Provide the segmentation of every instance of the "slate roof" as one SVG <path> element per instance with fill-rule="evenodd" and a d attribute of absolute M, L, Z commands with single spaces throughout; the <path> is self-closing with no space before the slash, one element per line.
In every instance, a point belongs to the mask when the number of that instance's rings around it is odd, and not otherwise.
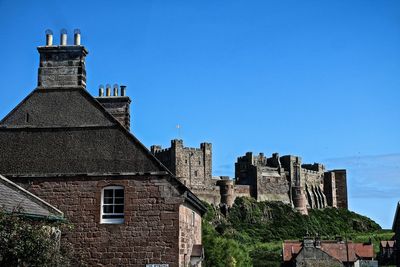
<path fill-rule="evenodd" d="M 164 175 L 170 175 L 181 194 L 203 214 L 207 210 L 199 199 L 185 186 L 130 132 L 116 119 L 93 97 L 82 87 L 74 88 L 36 88 L 0 122 L 0 173 L 7 177 L 34 176 L 55 176 L 86 174 L 141 174 L 148 173 Z"/>
<path fill-rule="evenodd" d="M 20 213 L 26 216 L 54 220 L 63 220 L 63 213 L 59 210 L 52 206 L 48 203 L 29 192 L 11 181 L 0 175 L 0 209 L 6 212 L 15 212 Z"/>
<path fill-rule="evenodd" d="M 325 252 L 329 255 L 333 257 L 342 262 L 354 262 L 360 259 L 372 259 L 374 256 L 373 245 L 364 243 L 354 243 L 350 241 L 346 243 L 344 242 L 330 241 L 322 240 L 320 249 Z M 283 245 L 283 257 L 284 261 L 290 261 L 295 258 L 302 248 L 303 246 L 302 242 L 298 241 L 285 241 Z"/>

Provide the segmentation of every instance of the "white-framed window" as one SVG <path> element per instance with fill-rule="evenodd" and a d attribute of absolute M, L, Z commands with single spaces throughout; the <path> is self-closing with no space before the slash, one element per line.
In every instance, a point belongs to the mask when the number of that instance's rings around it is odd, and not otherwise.
<path fill-rule="evenodd" d="M 124 223 L 124 186 L 107 186 L 102 189 L 101 200 L 101 223 L 108 224 L 120 224 Z"/>

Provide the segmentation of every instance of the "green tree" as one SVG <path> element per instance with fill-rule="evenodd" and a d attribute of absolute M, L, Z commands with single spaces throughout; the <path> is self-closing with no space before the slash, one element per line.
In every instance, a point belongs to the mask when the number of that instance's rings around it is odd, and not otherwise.
<path fill-rule="evenodd" d="M 73 249 L 68 243 L 64 242 L 62 247 L 59 246 L 59 240 L 51 233 L 52 227 L 62 227 L 63 225 L 59 223 L 52 223 L 30 219 L 21 215 L 20 213 L 7 213 L 0 211 L 0 266 L 82 266 L 83 264 L 80 259 L 76 260 Z"/>

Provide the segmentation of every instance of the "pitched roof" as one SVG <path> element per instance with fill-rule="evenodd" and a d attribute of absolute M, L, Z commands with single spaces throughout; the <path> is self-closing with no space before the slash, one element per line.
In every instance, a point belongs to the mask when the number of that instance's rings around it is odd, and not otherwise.
<path fill-rule="evenodd" d="M 373 245 L 371 244 L 360 243 L 346 242 L 329 241 L 323 240 L 320 244 L 320 249 L 325 252 L 329 255 L 333 257 L 342 262 L 354 262 L 360 259 L 369 259 L 374 257 Z M 283 245 L 283 257 L 284 261 L 290 261 L 297 256 L 303 246 L 302 242 L 298 241 L 285 241 Z"/>
<path fill-rule="evenodd" d="M 55 176 L 88 173 L 151 173 L 170 174 L 182 195 L 202 213 L 206 211 L 200 200 L 189 191 L 144 145 L 115 118 L 92 96 L 82 87 L 74 88 L 36 88 L 0 122 L 0 172 L 9 177 L 22 176 L 46 176 L 51 175 Z"/>
<path fill-rule="evenodd" d="M 81 88 L 60 89 L 56 88 L 47 88 L 45 89 L 36 89 L 28 96 L 0 122 L 0 171 L 4 174 L 52 174 L 103 172 L 113 173 L 126 172 L 149 172 L 160 171 L 169 172 L 148 150 L 143 144 L 120 124 L 106 109 L 85 90 Z"/>
<path fill-rule="evenodd" d="M 291 261 L 293 257 L 299 253 L 302 248 L 302 243 L 298 241 L 284 241 L 283 246 L 283 259 L 285 262 L 290 261 Z"/>
<path fill-rule="evenodd" d="M 58 220 L 63 220 L 63 213 L 48 203 L 29 192 L 11 181 L 0 175 L 0 209 L 6 212 L 13 212 L 20 213 L 27 216 L 33 217 L 37 217 L 45 219 Z"/>

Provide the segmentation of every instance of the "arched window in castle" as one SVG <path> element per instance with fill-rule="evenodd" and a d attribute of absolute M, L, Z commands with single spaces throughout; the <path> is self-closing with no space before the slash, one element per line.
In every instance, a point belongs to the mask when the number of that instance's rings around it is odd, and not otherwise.
<path fill-rule="evenodd" d="M 124 223 L 124 186 L 107 186 L 102 189 L 101 204 L 101 223 L 108 224 L 120 224 Z"/>

